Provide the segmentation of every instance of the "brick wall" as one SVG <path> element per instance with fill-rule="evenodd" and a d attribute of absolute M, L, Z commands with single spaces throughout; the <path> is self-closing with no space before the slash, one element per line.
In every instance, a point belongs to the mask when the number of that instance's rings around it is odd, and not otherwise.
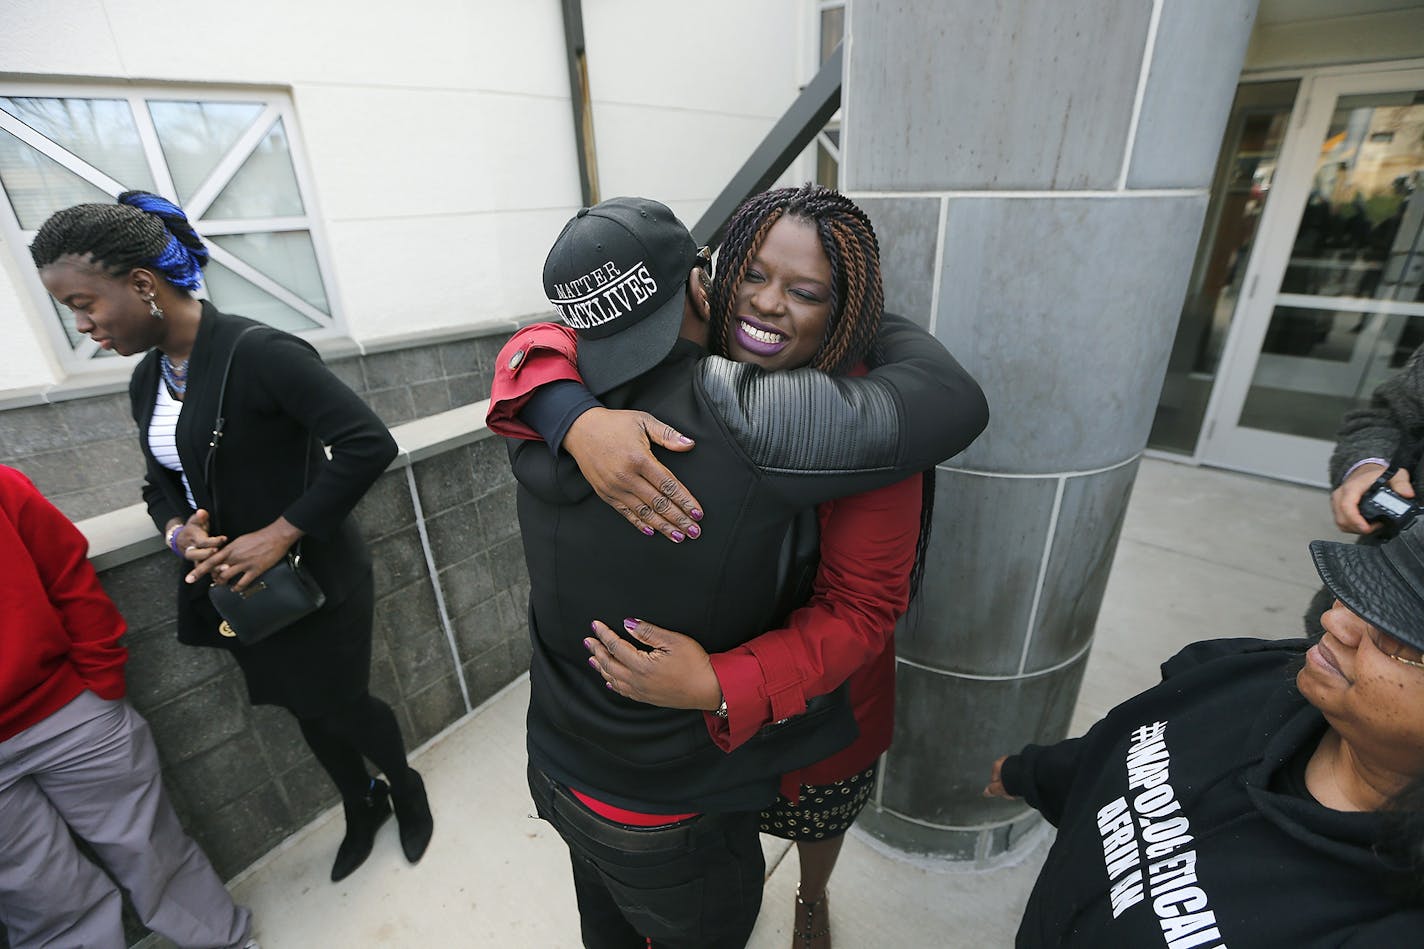
<path fill-rule="evenodd" d="M 70 519 L 81 520 L 138 502 L 144 467 L 125 387 L 120 391 L 0 410 L 0 462 L 22 470 Z M 487 398 L 492 380 L 494 358 L 511 331 L 507 326 L 486 334 L 458 340 L 424 344 L 328 361 L 333 372 L 366 400 L 389 427 Z"/>
<path fill-rule="evenodd" d="M 371 680 L 373 693 L 393 705 L 410 748 L 420 745 L 528 669 L 526 606 L 528 586 L 514 509 L 514 489 L 501 440 L 486 437 L 415 462 L 412 471 L 419 494 L 412 496 L 408 468 L 395 468 L 383 475 L 356 511 L 375 563 L 376 611 Z M 228 879 L 339 800 L 336 792 L 306 748 L 291 717 L 278 709 L 249 707 L 239 671 L 224 651 L 178 645 L 175 637 L 174 594 L 178 567 L 171 554 L 157 553 L 101 572 L 102 582 L 128 620 L 130 699 L 151 723 L 175 804 L 185 825 Z M 446 603 L 451 626 L 448 635 L 437 604 L 437 588 Z M 416 500 L 430 544 L 422 541 Z"/>

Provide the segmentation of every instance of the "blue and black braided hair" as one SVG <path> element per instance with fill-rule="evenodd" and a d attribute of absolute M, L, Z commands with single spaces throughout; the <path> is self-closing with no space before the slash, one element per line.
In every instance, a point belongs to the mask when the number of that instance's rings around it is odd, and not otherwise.
<path fill-rule="evenodd" d="M 45 221 L 29 248 L 36 267 L 40 269 L 67 255 L 86 256 L 112 276 L 121 277 L 140 267 L 152 270 L 177 289 L 190 292 L 202 286 L 202 269 L 209 260 L 208 251 L 180 208 L 163 197 L 142 191 L 127 191 L 119 195 L 116 204 L 82 204 L 63 209 Z"/>

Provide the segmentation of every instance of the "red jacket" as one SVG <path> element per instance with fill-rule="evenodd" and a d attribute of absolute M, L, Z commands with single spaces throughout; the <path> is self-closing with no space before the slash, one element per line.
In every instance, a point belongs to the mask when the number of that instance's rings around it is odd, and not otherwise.
<path fill-rule="evenodd" d="M 802 712 L 808 698 L 831 691 L 848 678 L 860 736 L 851 746 L 820 762 L 784 776 L 780 791 L 794 801 L 800 784 L 826 784 L 864 770 L 889 747 L 893 728 L 894 690 L 893 628 L 909 601 L 909 579 L 920 525 L 921 479 L 915 476 L 893 485 L 819 506 L 821 560 L 810 601 L 789 617 L 787 628 L 770 631 L 735 649 L 710 656 L 729 710 L 725 721 L 710 713 L 705 717 L 714 742 L 728 752 L 747 741 L 765 724 Z M 515 334 L 498 355 L 487 420 L 492 431 L 509 437 L 533 439 L 539 436 L 516 417 L 536 388 L 555 381 L 580 379 L 576 366 L 576 336 L 568 327 L 549 323 L 527 326 Z"/>
<path fill-rule="evenodd" d="M 47 718 L 87 688 L 104 699 L 119 699 L 125 694 L 123 667 L 128 653 L 118 642 L 126 627 L 116 607 L 104 592 L 87 557 L 87 541 L 77 528 L 39 493 L 33 484 L 17 470 L 0 465 L 0 600 L 0 742 Z"/>

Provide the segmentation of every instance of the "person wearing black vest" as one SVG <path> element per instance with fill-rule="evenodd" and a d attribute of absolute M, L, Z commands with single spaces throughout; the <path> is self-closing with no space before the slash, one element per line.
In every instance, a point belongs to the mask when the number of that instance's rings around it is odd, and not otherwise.
<path fill-rule="evenodd" d="M 711 743 L 701 711 L 655 708 L 616 695 L 591 668 L 585 645 L 594 618 L 618 629 L 634 615 L 667 628 L 694 631 L 707 652 L 728 650 L 779 622 L 778 554 L 796 513 L 824 500 L 893 483 L 956 453 L 981 432 L 988 414 L 981 390 L 938 343 L 906 320 L 887 316 L 878 342 L 886 363 L 865 378 L 834 378 L 808 369 L 777 373 L 705 355 L 705 315 L 690 292 L 697 250 L 685 228 L 658 202 L 620 197 L 581 211 L 566 226 L 545 263 L 545 289 L 563 319 L 579 333 L 579 370 L 606 407 L 643 410 L 698 440 L 695 453 L 665 459 L 674 476 L 696 488 L 707 512 L 696 544 L 662 545 L 627 530 L 622 517 L 596 496 L 571 459 L 535 442 L 511 442 L 511 462 L 519 483 L 519 517 L 531 582 L 531 695 L 528 725 L 531 791 L 540 815 L 551 822 L 570 846 L 586 946 L 703 946 L 743 945 L 759 910 L 763 868 L 755 812 L 775 799 L 780 774 L 823 758 L 854 740 L 855 724 L 842 694 L 811 705 L 806 714 L 774 725 L 729 755 Z M 651 814 L 667 818 L 654 827 L 638 826 Z"/>

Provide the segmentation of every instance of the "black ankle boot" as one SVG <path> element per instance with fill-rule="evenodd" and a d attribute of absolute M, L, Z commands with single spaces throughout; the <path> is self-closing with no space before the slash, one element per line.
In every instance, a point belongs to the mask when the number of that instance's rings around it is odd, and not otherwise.
<path fill-rule="evenodd" d="M 413 769 L 409 769 L 402 780 L 392 779 L 392 798 L 399 827 L 399 834 L 404 854 L 411 864 L 418 862 L 425 852 L 433 834 L 433 818 L 421 776 Z"/>
<path fill-rule="evenodd" d="M 379 828 L 392 814 L 388 785 L 377 779 L 372 779 L 370 787 L 365 795 L 354 799 L 343 799 L 346 824 L 346 833 L 339 847 L 331 871 L 331 881 L 337 882 L 350 875 L 365 861 L 371 852 L 376 834 Z"/>

